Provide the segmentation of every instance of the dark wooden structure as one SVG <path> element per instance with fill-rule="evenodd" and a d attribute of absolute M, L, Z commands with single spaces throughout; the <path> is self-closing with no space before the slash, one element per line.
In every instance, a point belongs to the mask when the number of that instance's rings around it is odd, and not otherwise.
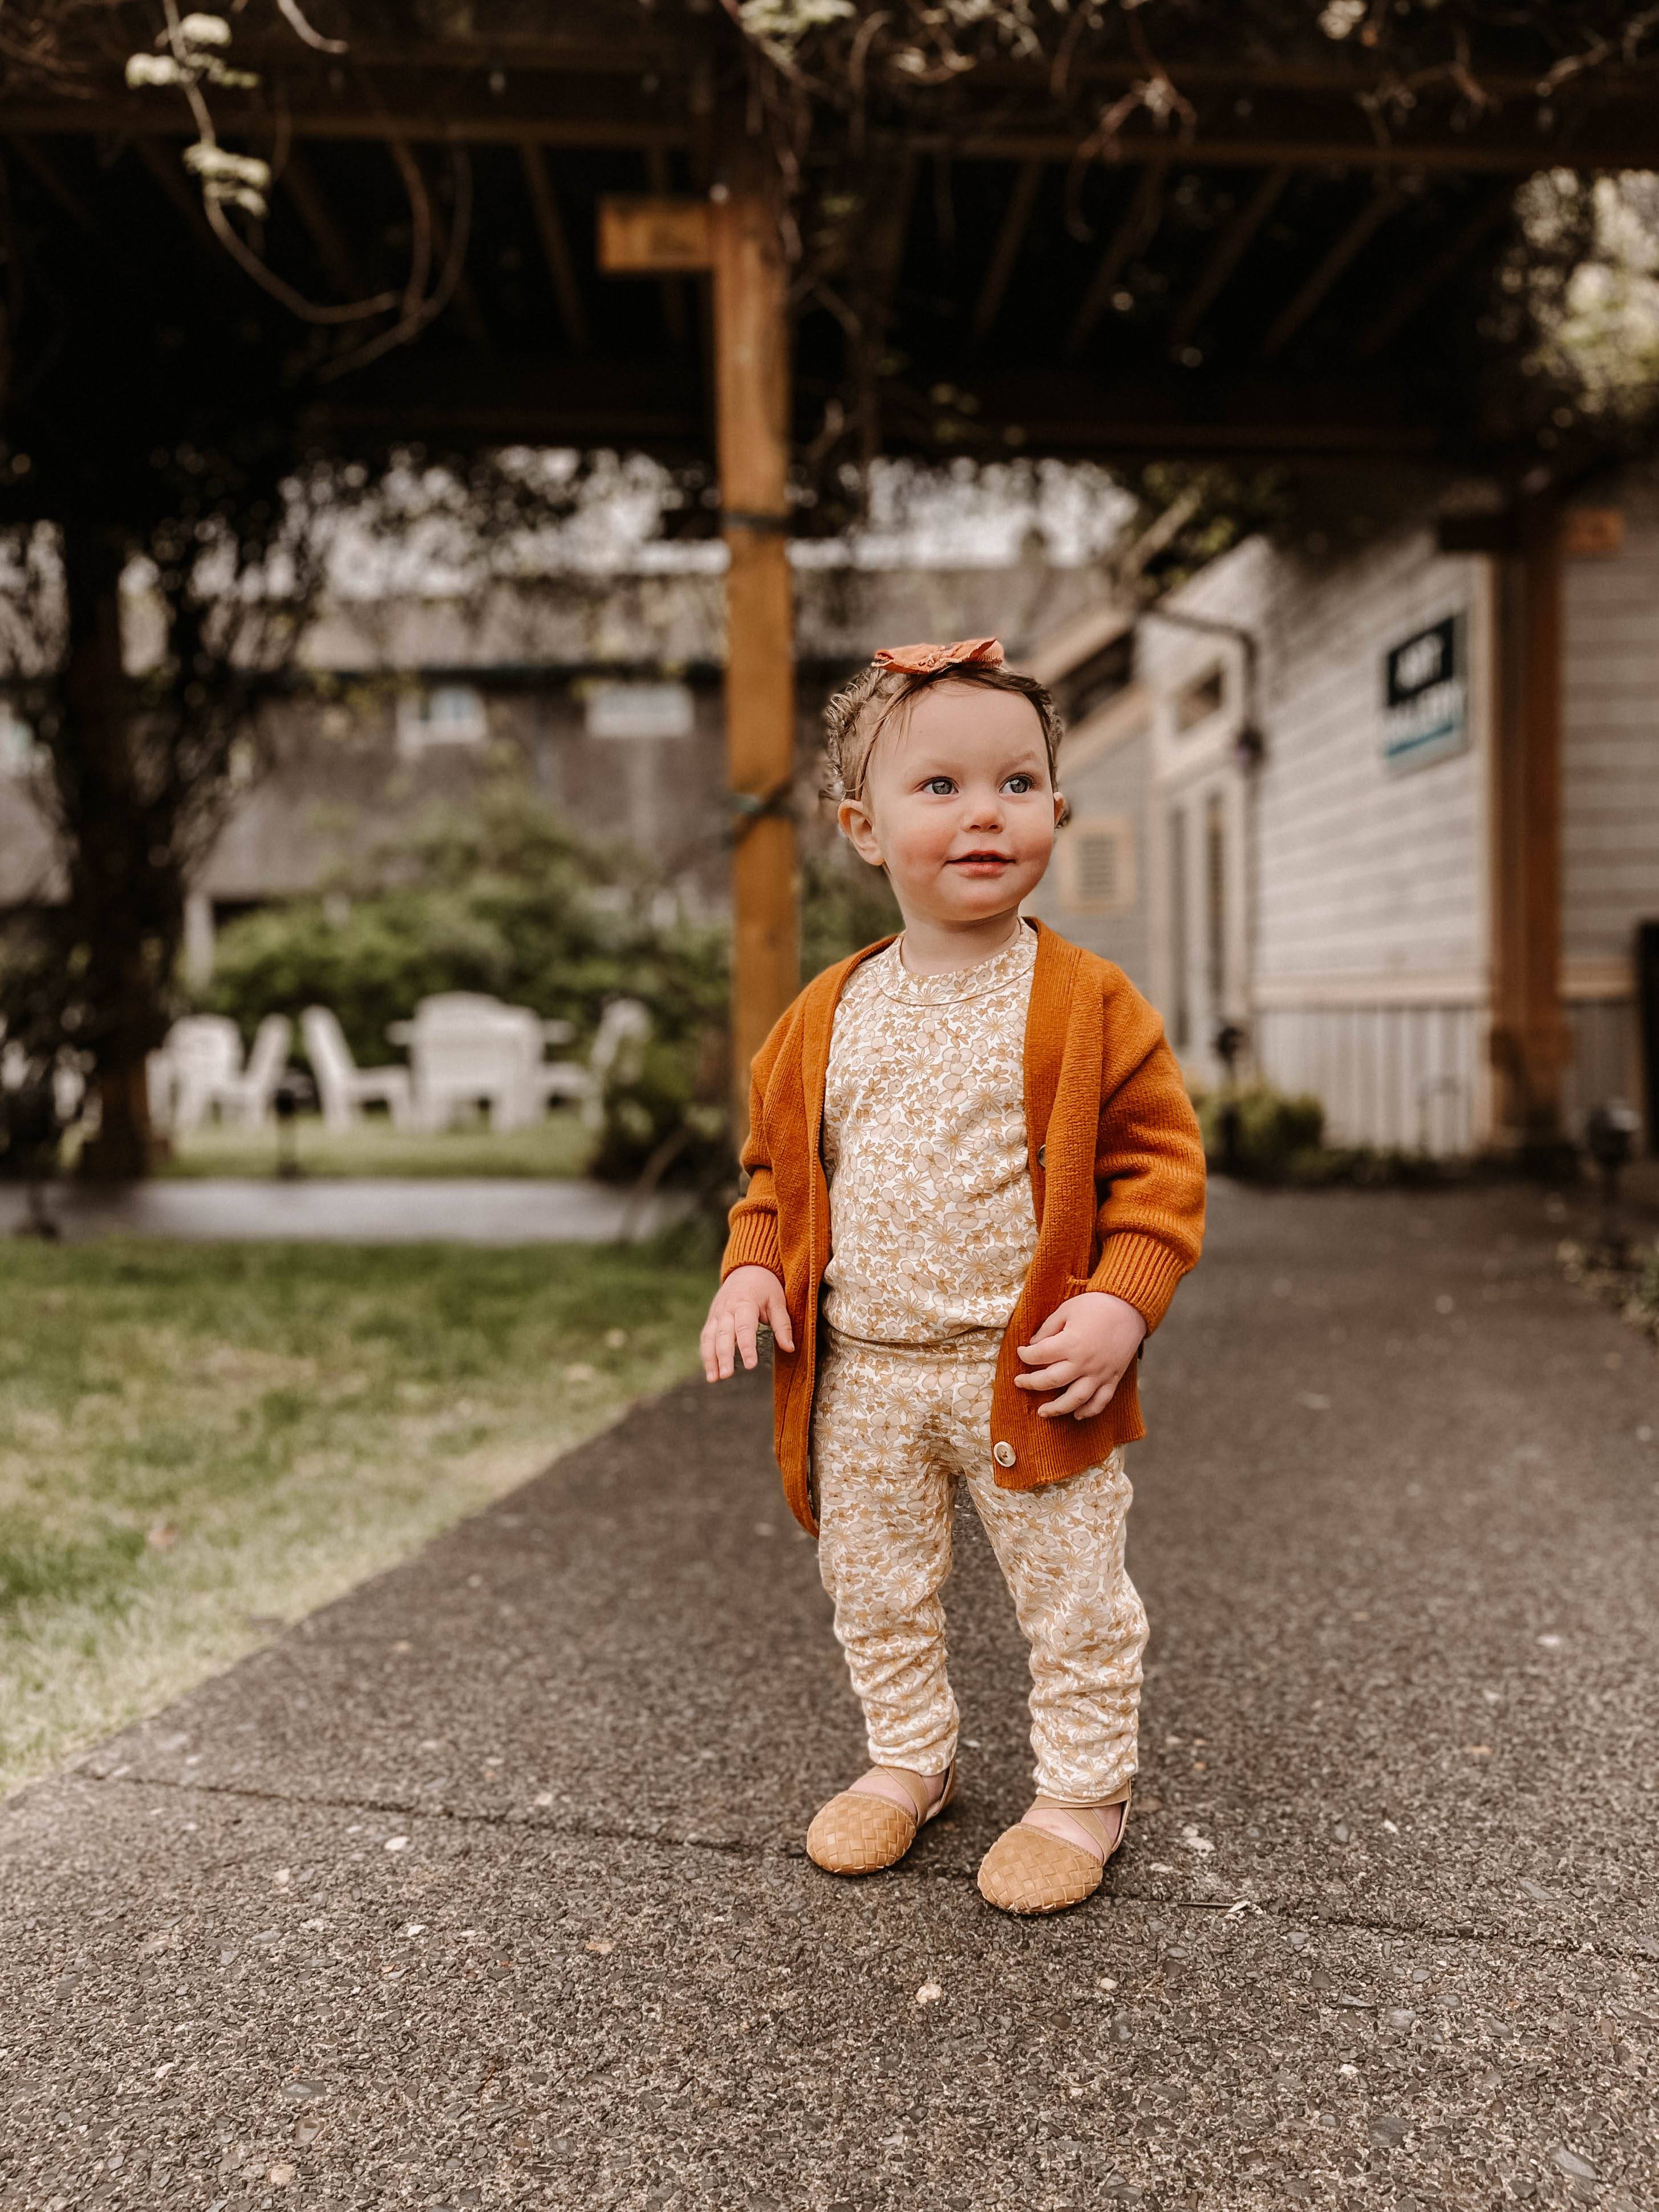
<path fill-rule="evenodd" d="M 343 441 L 600 443 L 701 455 L 719 438 L 723 520 L 731 550 L 731 768 L 738 816 L 738 1055 L 750 1050 L 793 986 L 790 831 L 776 805 L 792 748 L 786 477 L 790 455 L 824 438 L 858 357 L 884 450 L 933 458 L 1026 454 L 1362 465 L 1477 463 L 1530 493 L 1513 545 L 1511 732 L 1499 769 L 1498 999 L 1515 1123 L 1546 1124 L 1559 1086 L 1557 825 L 1552 793 L 1557 572 L 1549 453 L 1489 419 L 1481 324 L 1494 258 L 1510 239 L 1516 186 L 1540 166 L 1644 167 L 1659 160 L 1659 65 L 1583 70 L 1540 94 L 1554 55 L 1516 29 L 1479 61 L 1479 98 L 1436 73 L 1408 107 L 1364 52 L 1310 34 L 1281 55 L 1197 23 L 1161 58 L 1185 106 L 1161 128 L 1143 106 L 1090 149 L 1100 109 L 1146 77 L 1144 55 L 1088 52 L 1058 92 L 1042 72 L 991 60 L 929 98 L 867 104 L 856 146 L 808 143 L 804 155 L 840 176 L 847 289 L 808 239 L 793 265 L 774 147 L 758 128 L 753 58 L 723 13 L 696 0 L 567 0 L 538 15 L 478 6 L 461 34 L 342 0 L 318 24 L 349 42 L 339 56 L 301 46 L 276 18 L 237 18 L 234 61 L 261 74 L 257 92 L 211 95 L 222 142 L 271 158 L 277 175 L 258 242 L 270 266 L 315 300 L 344 300 L 398 283 L 408 248 L 404 162 L 421 165 L 442 232 L 449 162 L 465 153 L 471 200 L 465 262 L 447 307 L 416 342 L 316 391 L 318 433 Z M 69 94 L 13 93 L 0 106 L 9 192 L 75 256 L 96 240 L 151 320 L 271 315 L 271 305 L 210 235 L 179 155 L 195 129 L 179 94 L 125 88 L 119 64 L 154 28 L 137 8 L 98 18 L 102 45 Z"/>

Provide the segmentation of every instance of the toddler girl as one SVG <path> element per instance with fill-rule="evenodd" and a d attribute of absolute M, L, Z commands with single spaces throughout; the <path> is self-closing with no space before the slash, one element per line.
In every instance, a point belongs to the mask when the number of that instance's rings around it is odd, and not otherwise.
<path fill-rule="evenodd" d="M 1133 1773 L 1146 1614 L 1124 1568 L 1124 1522 L 1131 1496 L 1121 1447 L 1140 1436 L 1135 1358 L 1200 1248 L 1205 1167 L 1195 1119 L 1158 1017 L 1118 969 L 1019 913 L 1048 866 L 1065 803 L 1054 785 L 1059 717 L 1042 685 L 1006 668 L 996 640 L 884 650 L 829 707 L 829 750 L 841 829 L 864 860 L 887 871 L 904 932 L 826 970 L 798 995 L 755 1060 L 740 1198 L 701 1346 L 711 1382 L 756 1364 L 758 1326 L 774 1334 L 775 1445 L 790 1507 L 820 1543 L 821 1570 L 867 1729 L 871 1771 L 819 1810 L 806 1837 L 810 1856 L 836 1874 L 868 1873 L 896 1862 L 955 1792 L 958 1714 L 946 1676 L 943 1606 L 956 1489 L 965 1481 L 1012 1595 L 1030 1648 L 1036 1801 L 981 1863 L 981 1893 L 1010 1912 L 1053 1912 L 1087 1898 L 1121 1838 Z"/>

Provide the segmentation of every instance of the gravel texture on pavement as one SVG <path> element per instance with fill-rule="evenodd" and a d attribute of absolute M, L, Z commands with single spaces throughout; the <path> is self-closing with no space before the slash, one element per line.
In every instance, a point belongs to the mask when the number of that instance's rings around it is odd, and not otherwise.
<path fill-rule="evenodd" d="M 972 1886 L 978 1856 L 1027 1800 L 1024 1653 L 982 1539 L 964 1519 L 948 1605 L 965 1735 L 963 1802 L 889 1875 L 841 1884 L 805 1862 L 800 1838 L 815 1804 L 859 1769 L 862 1747 L 808 1541 L 786 1516 L 771 1468 L 765 1377 L 650 1402 L 531 1485 L 0 1813 L 0 2208 L 553 2205 L 830 2212 L 944 2208 L 1447 2208 L 1586 2203 L 1635 2212 L 1659 2204 L 1658 1677 L 1659 1363 L 1640 1336 L 1561 1281 L 1542 1197 L 1527 1191 L 1280 1195 L 1221 1188 L 1207 1257 L 1146 1356 L 1150 1443 L 1133 1452 L 1131 1564 L 1152 1617 L 1140 1785 L 1127 1844 L 1095 1901 L 1052 1923 L 997 1917 Z"/>

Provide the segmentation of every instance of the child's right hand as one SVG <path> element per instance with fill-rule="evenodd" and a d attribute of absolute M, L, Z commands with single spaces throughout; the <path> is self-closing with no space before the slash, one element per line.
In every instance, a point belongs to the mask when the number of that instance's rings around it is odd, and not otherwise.
<path fill-rule="evenodd" d="M 745 1369 L 755 1369 L 757 1359 L 757 1330 L 763 1322 L 770 1328 L 777 1343 L 786 1352 L 794 1351 L 783 1284 L 770 1270 L 757 1265 L 744 1265 L 732 1270 L 714 1297 L 700 1338 L 705 1376 L 710 1382 L 730 1377 L 734 1370 L 734 1349 L 741 1353 Z"/>

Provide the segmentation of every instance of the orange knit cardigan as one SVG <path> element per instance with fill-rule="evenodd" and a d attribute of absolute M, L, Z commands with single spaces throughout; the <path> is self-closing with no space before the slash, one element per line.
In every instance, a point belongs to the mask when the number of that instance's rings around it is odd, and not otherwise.
<path fill-rule="evenodd" d="M 1024 1053 L 1026 1127 L 1038 1244 L 999 1353 L 991 1416 L 998 1486 L 1032 1489 L 1085 1470 L 1144 1432 L 1133 1364 L 1108 1407 L 1091 1420 L 1038 1418 L 1036 1396 L 1013 1388 L 1022 1367 L 1015 1352 L 1061 1300 L 1085 1291 L 1112 1292 L 1136 1306 L 1153 1330 L 1201 1248 L 1206 1167 L 1196 1119 L 1158 1015 L 1117 968 L 1039 926 Z M 750 1182 L 732 1212 L 721 1276 L 746 1263 L 767 1267 L 783 1281 L 796 1351 L 774 1347 L 775 1444 L 787 1501 L 799 1523 L 816 1534 L 808 1458 L 823 1269 L 830 1251 L 829 1190 L 819 1146 L 835 1007 L 852 969 L 892 941 L 887 938 L 824 971 L 799 994 L 753 1060 L 749 1133 L 741 1157 Z"/>

